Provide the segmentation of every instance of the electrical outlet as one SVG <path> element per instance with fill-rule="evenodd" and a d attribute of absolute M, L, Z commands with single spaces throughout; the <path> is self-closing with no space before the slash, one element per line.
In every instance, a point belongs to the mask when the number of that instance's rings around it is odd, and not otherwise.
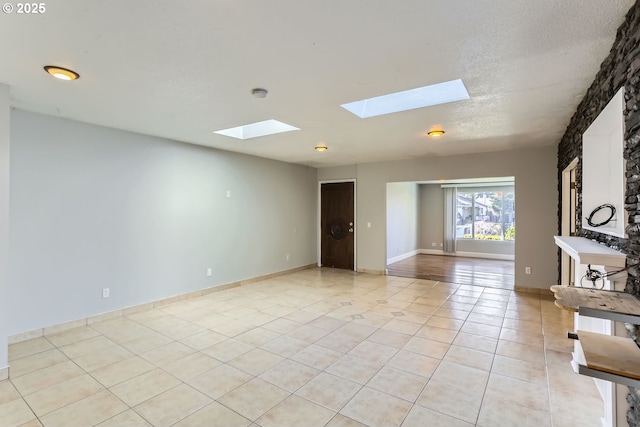
<path fill-rule="evenodd" d="M 286 261 L 289 261 L 290 259 L 290 254 L 287 254 L 286 257 Z"/>
<path fill-rule="evenodd" d="M 525 267 L 525 273 L 526 275 L 530 275 L 531 273 L 531 267 Z"/>
<path fill-rule="evenodd" d="M 208 268 L 207 271 L 207 277 L 211 277 L 212 275 L 212 268 Z"/>
<path fill-rule="evenodd" d="M 231 190 L 227 190 L 226 195 L 227 198 L 231 198 L 232 197 L 232 193 Z"/>
<path fill-rule="evenodd" d="M 110 289 L 108 288 L 103 288 L 102 293 L 102 297 L 105 298 L 109 298 L 110 294 Z"/>
<path fill-rule="evenodd" d="M 436 242 L 432 242 L 431 246 L 434 247 L 436 247 Z"/>
<path fill-rule="evenodd" d="M 371 222 L 367 222 L 367 228 L 371 228 L 372 224 Z"/>

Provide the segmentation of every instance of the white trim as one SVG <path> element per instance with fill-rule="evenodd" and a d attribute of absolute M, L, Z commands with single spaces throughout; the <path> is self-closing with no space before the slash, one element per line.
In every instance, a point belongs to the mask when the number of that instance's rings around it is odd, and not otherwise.
<path fill-rule="evenodd" d="M 416 250 L 401 254 L 394 257 L 387 259 L 387 264 L 391 264 L 405 259 L 416 255 L 419 253 L 419 250 Z"/>
<path fill-rule="evenodd" d="M 438 255 L 453 256 L 475 258 L 506 260 L 514 261 L 515 259 L 514 255 L 506 254 L 483 253 L 479 252 L 471 252 L 459 251 L 454 254 L 445 253 L 445 252 L 441 250 L 425 249 L 419 249 L 418 253 L 423 254 Z"/>
<path fill-rule="evenodd" d="M 9 378 L 9 368 L 8 366 L 6 367 L 0 368 L 0 381 L 5 380 Z"/>
<path fill-rule="evenodd" d="M 354 261 L 354 266 L 353 271 L 358 271 L 357 266 L 357 237 L 358 229 L 357 204 L 357 179 L 352 179 L 322 180 L 318 181 L 317 204 L 317 216 L 318 220 L 317 237 L 317 266 L 322 268 L 321 257 L 321 244 L 322 240 L 321 219 L 321 190 L 322 184 L 353 182 L 354 186 Z"/>

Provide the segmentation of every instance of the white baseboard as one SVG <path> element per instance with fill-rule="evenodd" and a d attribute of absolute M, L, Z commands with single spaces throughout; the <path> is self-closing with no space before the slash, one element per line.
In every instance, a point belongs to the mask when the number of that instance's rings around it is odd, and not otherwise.
<path fill-rule="evenodd" d="M 390 264 L 397 262 L 416 255 L 418 254 L 420 250 L 415 250 L 390 258 L 387 259 L 387 265 Z"/>
<path fill-rule="evenodd" d="M 0 368 L 0 381 L 5 380 L 9 378 L 9 368 L 8 366 L 6 367 Z"/>
<path fill-rule="evenodd" d="M 455 256 L 475 258 L 491 259 L 504 260 L 514 260 L 514 256 L 507 254 L 482 253 L 478 252 L 469 252 L 459 251 L 455 253 L 446 253 L 442 250 L 428 249 L 420 249 L 417 253 L 423 254 L 436 255 Z"/>

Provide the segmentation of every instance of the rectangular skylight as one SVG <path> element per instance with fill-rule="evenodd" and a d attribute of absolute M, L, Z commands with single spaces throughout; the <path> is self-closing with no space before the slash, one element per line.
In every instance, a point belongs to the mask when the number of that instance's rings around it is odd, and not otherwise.
<path fill-rule="evenodd" d="M 247 139 L 263 136 L 295 130 L 299 130 L 299 128 L 292 126 L 276 120 L 271 119 L 250 124 L 227 129 L 216 131 L 214 133 L 231 137 L 244 140 Z"/>
<path fill-rule="evenodd" d="M 365 118 L 430 106 L 468 99 L 470 98 L 468 93 L 461 79 L 450 81 L 389 94 L 354 102 L 343 104 L 341 106 L 361 118 Z"/>

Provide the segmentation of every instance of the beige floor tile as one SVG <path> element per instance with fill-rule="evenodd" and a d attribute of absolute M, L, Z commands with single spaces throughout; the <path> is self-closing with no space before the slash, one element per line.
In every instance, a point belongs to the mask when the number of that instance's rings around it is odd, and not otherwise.
<path fill-rule="evenodd" d="M 27 422 L 19 425 L 19 427 L 43 427 L 39 420 L 38 419 L 34 419 L 32 420 Z"/>
<path fill-rule="evenodd" d="M 236 337 L 237 340 L 244 342 L 254 347 L 258 347 L 268 342 L 281 336 L 281 334 L 261 327 L 258 327 Z"/>
<path fill-rule="evenodd" d="M 381 365 L 385 363 L 389 360 L 398 352 L 397 348 L 392 347 L 382 344 L 380 344 L 365 340 L 352 349 L 348 354 L 352 356 L 372 362 Z"/>
<path fill-rule="evenodd" d="M 88 326 L 83 326 L 52 334 L 46 335 L 45 338 L 57 347 L 60 347 L 69 344 L 98 336 L 100 333 L 94 329 Z"/>
<path fill-rule="evenodd" d="M 194 427 L 213 426 L 236 427 L 246 427 L 250 425 L 251 421 L 217 402 L 213 402 L 177 423 L 174 427 Z"/>
<path fill-rule="evenodd" d="M 318 313 L 302 310 L 298 310 L 288 314 L 282 317 L 287 319 L 292 320 L 301 324 L 306 324 L 320 317 Z"/>
<path fill-rule="evenodd" d="M 205 348 L 229 339 L 225 336 L 216 332 L 207 330 L 208 331 L 201 332 L 197 334 L 186 337 L 180 340 L 180 342 L 194 349 L 199 351 Z"/>
<path fill-rule="evenodd" d="M 134 356 L 130 351 L 119 345 L 115 345 L 74 359 L 75 363 L 86 371 L 91 372 Z"/>
<path fill-rule="evenodd" d="M 103 387 L 88 374 L 82 375 L 25 396 L 24 398 L 36 415 L 40 417 L 48 413 L 67 405 L 85 398 L 104 389 Z"/>
<path fill-rule="evenodd" d="M 28 422 L 37 418 L 24 400 L 20 399 L 16 399 L 0 405 L 0 426 L 17 426 Z"/>
<path fill-rule="evenodd" d="M 134 408 L 138 413 L 156 427 L 167 426 L 171 426 L 177 422 L 191 415 L 200 409 L 212 402 L 210 398 L 185 384 L 181 384 L 158 395 L 138 405 Z"/>
<path fill-rule="evenodd" d="M 329 331 L 325 329 L 305 324 L 290 332 L 287 335 L 291 337 L 305 342 L 310 344 L 317 341 L 329 333 Z"/>
<path fill-rule="evenodd" d="M 0 405 L 7 403 L 20 398 L 20 395 L 13 385 L 9 380 L 0 381 Z"/>
<path fill-rule="evenodd" d="M 512 319 L 506 318 L 502 326 L 505 328 L 514 329 L 518 331 L 527 333 L 532 334 L 542 335 L 542 326 L 540 322 L 536 322 L 516 319 Z"/>
<path fill-rule="evenodd" d="M 55 346 L 43 337 L 39 337 L 18 343 L 10 345 L 8 351 L 9 360 L 10 362 L 17 359 L 45 351 L 53 349 Z"/>
<path fill-rule="evenodd" d="M 344 416 L 340 414 L 336 414 L 332 420 L 328 423 L 327 423 L 325 427 L 368 427 L 352 419 Z"/>
<path fill-rule="evenodd" d="M 498 339 L 486 337 L 478 335 L 471 334 L 463 332 L 460 332 L 456 337 L 452 344 L 459 346 L 477 350 L 489 353 L 495 353 L 498 343 Z"/>
<path fill-rule="evenodd" d="M 125 403 L 131 407 L 139 404 L 163 392 L 180 384 L 179 380 L 160 369 L 154 369 L 114 386 L 110 388 L 111 392 L 119 398 Z"/>
<path fill-rule="evenodd" d="M 400 426 L 405 417 L 411 408 L 411 403 L 370 388 L 364 387 L 350 400 L 340 412 L 341 414 L 372 427 L 385 427 Z"/>
<path fill-rule="evenodd" d="M 261 427 L 297 427 L 301 426 L 314 427 L 322 427 L 335 416 L 335 412 L 295 395 L 291 395 L 271 409 L 256 421 Z"/>
<path fill-rule="evenodd" d="M 523 360 L 534 363 L 545 364 L 545 352 L 543 347 L 535 345 L 531 345 L 500 339 L 496 349 L 496 354 L 499 355 Z"/>
<path fill-rule="evenodd" d="M 547 384 L 547 380 L 546 367 L 540 363 L 534 363 L 518 359 L 497 355 L 496 354 L 491 371 L 494 373 L 526 381 Z"/>
<path fill-rule="evenodd" d="M 402 427 L 417 427 L 434 426 L 451 427 L 473 427 L 474 425 L 452 417 L 417 405 L 415 405 L 411 410 L 402 424 Z M 506 426 L 506 424 L 496 424 L 491 427 L 496 427 L 502 425 Z"/>
<path fill-rule="evenodd" d="M 434 373 L 431 379 L 447 384 L 464 384 L 465 389 L 467 389 L 469 393 L 475 394 L 484 392 L 489 379 L 489 373 L 485 371 L 458 364 L 442 361 Z"/>
<path fill-rule="evenodd" d="M 197 352 L 163 366 L 163 369 L 167 372 L 183 381 L 187 381 L 212 369 L 220 365 L 222 363 L 203 353 Z"/>
<path fill-rule="evenodd" d="M 493 316 L 484 314 L 476 313 L 471 313 L 467 319 L 467 321 L 483 324 L 500 327 L 503 325 L 504 319 L 502 316 Z"/>
<path fill-rule="evenodd" d="M 452 345 L 443 360 L 447 362 L 463 365 L 487 371 L 490 371 L 493 362 L 494 354 L 458 346 Z"/>
<path fill-rule="evenodd" d="M 318 370 L 292 360 L 283 360 L 283 361 L 261 374 L 260 378 L 266 381 L 290 392 L 294 392 L 304 385 L 321 372 Z"/>
<path fill-rule="evenodd" d="M 92 376 L 107 388 L 111 387 L 149 371 L 155 368 L 152 364 L 137 356 L 120 361 L 96 370 L 90 373 Z"/>
<path fill-rule="evenodd" d="M 252 376 L 240 370 L 228 365 L 224 364 L 211 370 L 188 381 L 188 383 L 198 390 L 206 394 L 213 399 L 217 399 L 225 394 L 250 380 Z"/>
<path fill-rule="evenodd" d="M 489 380 L 485 394 L 485 399 L 490 398 L 502 401 L 503 404 L 511 404 L 521 406 L 548 414 L 550 410 L 548 389 L 546 384 L 533 383 L 492 373 Z"/>
<path fill-rule="evenodd" d="M 137 413 L 130 409 L 129 409 L 97 425 L 96 427 L 153 427 L 148 422 L 141 417 Z"/>
<path fill-rule="evenodd" d="M 227 362 L 237 357 L 254 349 L 254 347 L 241 341 L 236 340 L 232 338 L 222 342 L 213 345 L 202 350 L 202 352 L 223 362 Z"/>
<path fill-rule="evenodd" d="M 553 350 L 546 350 L 546 363 L 549 368 L 553 368 L 566 369 L 569 365 L 573 357 L 570 352 L 564 352 Z"/>
<path fill-rule="evenodd" d="M 103 390 L 88 397 L 50 413 L 41 418 L 42 423 L 48 427 L 80 427 L 93 426 L 111 418 L 116 415 L 128 409 L 120 400 L 107 390 Z"/>
<path fill-rule="evenodd" d="M 400 349 L 411 339 L 411 335 L 382 329 L 381 328 L 368 337 L 366 341 L 369 341 L 388 346 L 398 349 Z"/>
<path fill-rule="evenodd" d="M 458 331 L 436 327 L 433 327 L 427 324 L 418 331 L 415 335 L 422 338 L 426 338 L 435 341 L 443 342 L 449 344 L 453 342 L 458 333 Z"/>
<path fill-rule="evenodd" d="M 68 380 L 81 375 L 85 373 L 76 365 L 70 361 L 66 361 L 22 376 L 11 380 L 14 385 L 23 396 Z"/>
<path fill-rule="evenodd" d="M 135 354 L 140 354 L 171 343 L 173 339 L 159 333 L 150 329 L 145 328 L 148 332 L 141 336 L 138 336 L 132 339 L 123 340 L 118 342 L 124 347 Z"/>
<path fill-rule="evenodd" d="M 75 358 L 107 348 L 116 344 L 115 343 L 103 335 L 99 335 L 94 337 L 79 341 L 59 347 L 60 351 L 61 351 L 70 358 Z"/>
<path fill-rule="evenodd" d="M 179 342 L 172 342 L 170 343 L 138 355 L 144 359 L 157 366 L 164 366 L 194 353 L 195 353 L 195 350 Z"/>
<path fill-rule="evenodd" d="M 281 318 L 265 324 L 261 327 L 281 334 L 287 334 L 300 327 L 302 325 L 292 320 Z"/>
<path fill-rule="evenodd" d="M 258 378 L 254 378 L 218 399 L 219 402 L 249 419 L 254 421 L 291 394 L 284 390 Z"/>
<path fill-rule="evenodd" d="M 431 357 L 438 359 L 442 359 L 449 349 L 450 345 L 449 344 L 418 337 L 413 337 L 403 348 L 403 350 Z"/>
<path fill-rule="evenodd" d="M 484 397 L 477 424 L 478 427 L 512 426 L 527 427 L 551 427 L 550 412 L 536 410 L 515 404 L 505 404 L 505 401 L 495 396 L 489 395 Z"/>
<path fill-rule="evenodd" d="M 500 335 L 501 329 L 499 326 L 495 326 L 467 321 L 463 326 L 460 331 L 463 332 L 478 335 L 485 336 L 491 338 L 498 338 Z"/>
<path fill-rule="evenodd" d="M 360 342 L 366 339 L 372 334 L 378 330 L 378 328 L 369 325 L 356 323 L 357 322 L 350 322 L 335 331 L 338 334 L 342 334 L 352 338 Z"/>
<path fill-rule="evenodd" d="M 329 331 L 333 331 L 343 326 L 346 322 L 346 321 L 327 316 L 320 316 L 315 319 L 309 322 L 308 325 L 324 329 Z"/>
<path fill-rule="evenodd" d="M 283 360 L 283 357 L 277 355 L 261 349 L 256 348 L 229 361 L 228 364 L 244 371 L 254 376 L 260 375 L 263 372 L 279 363 Z"/>
<path fill-rule="evenodd" d="M 316 342 L 315 344 L 323 347 L 343 353 L 347 353 L 363 341 L 363 338 L 358 338 L 346 333 L 337 330 L 327 335 Z"/>
<path fill-rule="evenodd" d="M 285 335 L 280 337 L 266 343 L 259 347 L 263 349 L 286 358 L 291 356 L 307 347 L 309 345 L 305 342 Z"/>
<path fill-rule="evenodd" d="M 457 331 L 463 326 L 465 320 L 460 320 L 446 317 L 432 316 L 427 320 L 426 325 L 433 327 L 441 328 L 450 330 Z"/>
<path fill-rule="evenodd" d="M 404 350 L 400 350 L 386 365 L 409 373 L 427 378 L 431 376 L 439 364 L 440 360 L 415 353 L 409 352 Z"/>
<path fill-rule="evenodd" d="M 312 344 L 290 357 L 293 360 L 319 370 L 323 370 L 334 363 L 344 355 L 340 352 L 325 348 L 321 346 Z"/>
<path fill-rule="evenodd" d="M 544 347 L 544 340 L 543 336 L 535 334 L 531 334 L 507 328 L 503 328 L 500 333 L 499 338 L 501 340 L 515 342 L 532 346 Z M 565 338 L 563 342 L 571 341 Z M 568 343 L 571 345 L 573 343 Z"/>
<path fill-rule="evenodd" d="M 366 385 L 366 386 L 402 399 L 410 402 L 414 402 L 427 383 L 428 378 L 415 375 L 392 367 L 384 366 Z"/>
<path fill-rule="evenodd" d="M 506 308 L 492 307 L 484 305 L 476 305 L 472 311 L 472 313 L 475 313 L 489 315 L 493 316 L 504 317 L 505 311 L 506 313 Z"/>
<path fill-rule="evenodd" d="M 444 383 L 434 379 L 431 379 L 422 392 L 416 402 L 419 405 L 464 421 L 475 425 L 481 407 L 484 390 L 470 390 L 465 387 L 463 383 Z"/>
<path fill-rule="evenodd" d="M 334 411 L 338 411 L 361 389 L 361 385 L 343 378 L 323 372 L 319 374 L 302 387 L 296 391 L 296 394 L 330 409 Z"/>
<path fill-rule="evenodd" d="M 324 371 L 330 373 L 360 384 L 365 384 L 376 374 L 383 365 L 382 363 L 378 363 L 362 359 L 348 355 L 344 355 Z"/>
<path fill-rule="evenodd" d="M 58 350 L 56 349 L 51 349 L 11 361 L 10 366 L 10 374 L 12 379 L 16 378 L 29 373 L 54 365 L 64 362 L 69 360 L 68 357 Z"/>
<path fill-rule="evenodd" d="M 383 326 L 382 325 L 382 329 L 410 335 L 414 335 L 423 325 L 419 323 L 415 323 L 403 320 L 400 320 L 405 316 L 393 318 Z"/>

